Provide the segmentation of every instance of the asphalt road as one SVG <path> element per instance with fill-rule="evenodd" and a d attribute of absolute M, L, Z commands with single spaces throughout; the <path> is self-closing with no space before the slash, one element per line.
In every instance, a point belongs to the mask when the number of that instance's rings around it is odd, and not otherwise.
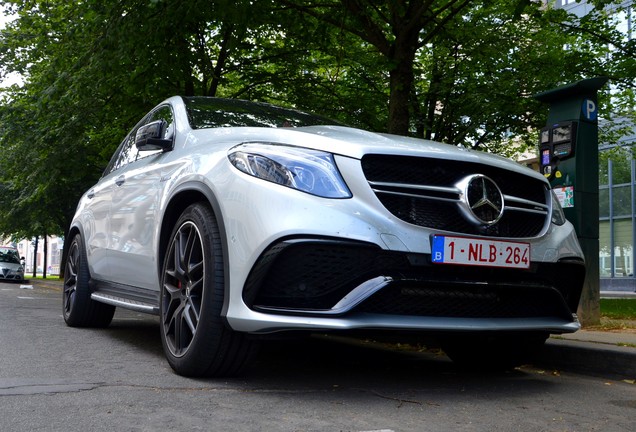
<path fill-rule="evenodd" d="M 220 380 L 186 379 L 173 374 L 163 357 L 156 318 L 119 310 L 110 328 L 103 330 L 74 329 L 66 327 L 61 315 L 60 292 L 43 288 L 21 289 L 19 284 L 0 283 L 0 431 L 320 431 L 606 431 L 636 431 L 636 384 L 528 367 L 502 374 L 479 374 L 460 371 L 442 355 L 381 349 L 374 345 L 345 343 L 331 338 L 270 343 L 261 353 L 255 365 L 240 378 Z"/>

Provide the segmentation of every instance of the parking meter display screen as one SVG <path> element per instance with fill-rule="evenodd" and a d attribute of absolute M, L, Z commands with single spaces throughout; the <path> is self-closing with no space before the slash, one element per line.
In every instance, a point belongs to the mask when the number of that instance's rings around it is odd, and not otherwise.
<path fill-rule="evenodd" d="M 545 144 L 549 142 L 549 133 L 550 133 L 549 129 L 545 129 L 541 131 L 540 143 L 543 144 Z"/>
<path fill-rule="evenodd" d="M 570 124 L 565 126 L 559 126 L 552 129 L 552 143 L 558 143 L 566 141 L 571 141 L 571 128 Z"/>
<path fill-rule="evenodd" d="M 541 165 L 549 165 L 550 163 L 550 150 L 548 149 L 546 149 L 542 151 L 541 160 Z"/>

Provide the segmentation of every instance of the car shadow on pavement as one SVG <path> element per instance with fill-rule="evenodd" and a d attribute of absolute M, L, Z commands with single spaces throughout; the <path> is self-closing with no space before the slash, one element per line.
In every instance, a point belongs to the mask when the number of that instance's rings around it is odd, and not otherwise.
<path fill-rule="evenodd" d="M 225 384 L 251 387 L 283 387 L 293 389 L 345 389 L 370 393 L 390 391 L 400 391 L 406 388 L 430 389 L 440 386 L 447 389 L 490 392 L 502 386 L 513 387 L 523 381 L 524 392 L 548 392 L 557 382 L 544 379 L 533 379 L 539 375 L 531 366 L 500 372 L 465 370 L 450 361 L 446 355 L 434 347 L 430 349 L 357 339 L 319 335 L 310 337 L 263 341 L 253 362 L 240 376 L 227 378 L 194 379 L 202 384 L 222 380 Z M 145 315 L 136 316 L 132 315 L 121 316 L 117 315 L 106 331 L 109 336 L 116 340 L 157 359 L 158 363 L 165 362 L 159 332 L 158 318 Z"/>
<path fill-rule="evenodd" d="M 512 385 L 518 380 L 526 381 L 524 387 L 527 392 L 528 380 L 540 374 L 530 366 L 503 371 L 467 370 L 455 364 L 442 352 L 437 349 L 423 350 L 368 341 L 324 337 L 312 338 L 264 343 L 255 363 L 247 372 L 244 378 L 251 382 L 255 380 L 263 382 L 274 381 L 284 381 L 289 387 L 295 383 L 300 386 L 323 386 L 327 382 L 339 386 L 355 387 L 360 385 L 384 388 L 419 385 L 426 387 L 437 384 L 445 386 L 454 383 L 459 385 L 492 383 L 498 385 L 508 382 Z M 542 380 L 538 385 L 537 391 L 546 391 L 545 386 L 550 384 Z"/>
<path fill-rule="evenodd" d="M 155 355 L 159 358 L 163 358 L 163 351 L 161 343 L 158 318 L 154 316 L 143 314 L 137 314 L 126 311 L 122 313 L 118 310 L 113 320 L 108 328 L 104 329 L 107 334 L 121 342 L 127 344 L 136 349 L 141 350 L 149 354 Z"/>

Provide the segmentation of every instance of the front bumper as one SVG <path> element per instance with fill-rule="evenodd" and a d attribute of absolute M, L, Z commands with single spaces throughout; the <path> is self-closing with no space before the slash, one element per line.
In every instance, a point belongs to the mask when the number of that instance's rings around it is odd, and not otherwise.
<path fill-rule="evenodd" d="M 251 333 L 264 333 L 292 330 L 320 331 L 341 330 L 487 331 L 538 331 L 556 333 L 574 332 L 580 327 L 574 315 L 579 301 L 585 270 L 581 251 L 572 224 L 558 225 L 547 223 L 535 237 L 507 237 L 501 233 L 463 233 L 459 235 L 496 238 L 528 242 L 531 246 L 531 269 L 523 270 L 457 267 L 430 263 L 431 236 L 435 234 L 458 235 L 445 226 L 427 227 L 407 221 L 386 209 L 368 183 L 359 160 L 337 157 L 337 163 L 353 195 L 351 199 L 341 200 L 321 199 L 247 176 L 230 176 L 225 188 L 217 190 L 228 242 L 227 293 L 223 316 L 232 330 Z"/>
<path fill-rule="evenodd" d="M 22 271 L 18 271 L 6 268 L 0 268 L 0 280 L 24 281 L 24 274 Z"/>
<path fill-rule="evenodd" d="M 267 332 L 291 329 L 319 330 L 365 328 L 440 331 L 493 330 L 537 330 L 557 333 L 572 332 L 580 328 L 575 316 L 586 270 L 580 259 L 532 264 L 529 270 L 490 268 L 470 268 L 432 264 L 428 254 L 387 251 L 369 243 L 323 238 L 287 238 L 271 246 L 261 255 L 246 281 L 242 300 L 250 312 L 239 319 L 229 319 L 233 328 L 253 332 Z"/>

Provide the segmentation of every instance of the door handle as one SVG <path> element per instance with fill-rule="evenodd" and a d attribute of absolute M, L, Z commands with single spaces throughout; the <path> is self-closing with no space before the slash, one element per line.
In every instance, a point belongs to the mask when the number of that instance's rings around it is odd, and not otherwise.
<path fill-rule="evenodd" d="M 94 198 L 95 194 L 95 193 L 94 189 L 92 189 L 87 193 L 86 197 L 90 199 Z"/>
<path fill-rule="evenodd" d="M 126 182 L 125 177 L 126 176 L 122 175 L 115 180 L 115 184 L 118 186 L 120 186 Z"/>

